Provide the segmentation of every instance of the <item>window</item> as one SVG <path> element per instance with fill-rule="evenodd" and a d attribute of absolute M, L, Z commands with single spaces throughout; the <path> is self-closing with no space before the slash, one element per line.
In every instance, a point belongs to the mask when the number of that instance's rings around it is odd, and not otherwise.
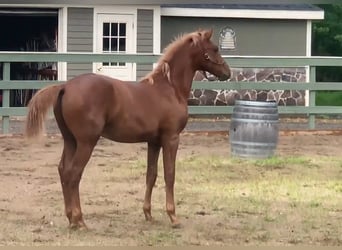
<path fill-rule="evenodd" d="M 103 37 L 102 35 L 103 43 L 103 52 L 106 53 L 122 53 L 126 52 L 126 23 L 108 22 L 104 22 L 103 25 Z M 125 62 L 104 62 L 103 65 L 106 66 L 125 66 Z"/>

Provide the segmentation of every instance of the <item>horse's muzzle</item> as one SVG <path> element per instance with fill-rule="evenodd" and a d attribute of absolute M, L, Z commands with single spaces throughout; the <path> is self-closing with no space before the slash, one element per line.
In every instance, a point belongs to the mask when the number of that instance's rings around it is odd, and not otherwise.
<path fill-rule="evenodd" d="M 228 73 L 225 73 L 218 77 L 219 80 L 221 81 L 225 81 L 229 79 L 231 75 L 230 71 L 229 69 Z"/>
<path fill-rule="evenodd" d="M 228 80 L 231 76 L 231 70 L 229 66 L 227 65 L 229 64 L 224 63 L 223 66 L 224 67 L 223 70 L 222 74 L 217 78 L 221 81 L 225 81 Z"/>

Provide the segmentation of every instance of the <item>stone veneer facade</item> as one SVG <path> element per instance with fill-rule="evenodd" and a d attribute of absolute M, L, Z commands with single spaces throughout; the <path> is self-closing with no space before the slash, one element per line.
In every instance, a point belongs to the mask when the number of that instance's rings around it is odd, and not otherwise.
<path fill-rule="evenodd" d="M 193 89 L 188 100 L 188 105 L 216 105 L 220 106 L 229 105 L 234 105 L 236 99 L 240 100 L 263 101 L 276 101 L 280 105 L 305 105 L 305 90 L 258 90 L 249 89 L 251 90 L 215 90 L 214 83 L 213 84 L 213 89 Z M 305 68 L 302 67 L 298 68 L 236 68 L 232 69 L 232 76 L 228 81 L 265 82 L 279 82 L 280 85 L 283 82 L 306 82 L 306 73 Z M 217 80 L 213 77 L 209 77 L 209 79 L 204 78 L 203 74 L 198 71 L 193 79 L 197 81 L 212 81 Z"/>

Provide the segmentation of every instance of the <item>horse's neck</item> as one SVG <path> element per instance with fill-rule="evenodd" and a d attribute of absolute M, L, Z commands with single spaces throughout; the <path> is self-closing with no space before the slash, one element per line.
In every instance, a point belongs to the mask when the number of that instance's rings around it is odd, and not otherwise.
<path fill-rule="evenodd" d="M 175 62 L 170 61 L 170 79 L 171 83 L 174 87 L 177 93 L 183 100 L 183 101 L 187 101 L 188 98 L 191 90 L 193 78 L 195 74 L 195 70 L 192 67 L 191 63 L 185 63 L 185 64 L 176 60 L 173 61 Z M 188 62 L 190 61 L 186 61 L 184 62 Z"/>

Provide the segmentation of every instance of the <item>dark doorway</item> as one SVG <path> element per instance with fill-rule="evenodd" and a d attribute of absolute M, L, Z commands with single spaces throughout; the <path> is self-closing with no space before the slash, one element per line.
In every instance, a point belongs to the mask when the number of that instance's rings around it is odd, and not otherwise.
<path fill-rule="evenodd" d="M 0 39 L 0 51 L 49 51 L 53 52 L 57 51 L 58 23 L 58 9 L 28 9 L 0 8 L 0 30 L 2 34 L 2 39 Z M 44 69 L 51 69 L 53 73 L 54 78 L 57 74 L 56 63 L 28 62 L 24 63 L 11 63 L 11 80 L 35 80 L 43 78 L 39 73 Z M 10 97 L 10 106 L 25 106 L 31 97 L 34 91 L 32 90 L 12 90 Z M 2 69 L 1 71 L 1 80 L 2 78 Z"/>

